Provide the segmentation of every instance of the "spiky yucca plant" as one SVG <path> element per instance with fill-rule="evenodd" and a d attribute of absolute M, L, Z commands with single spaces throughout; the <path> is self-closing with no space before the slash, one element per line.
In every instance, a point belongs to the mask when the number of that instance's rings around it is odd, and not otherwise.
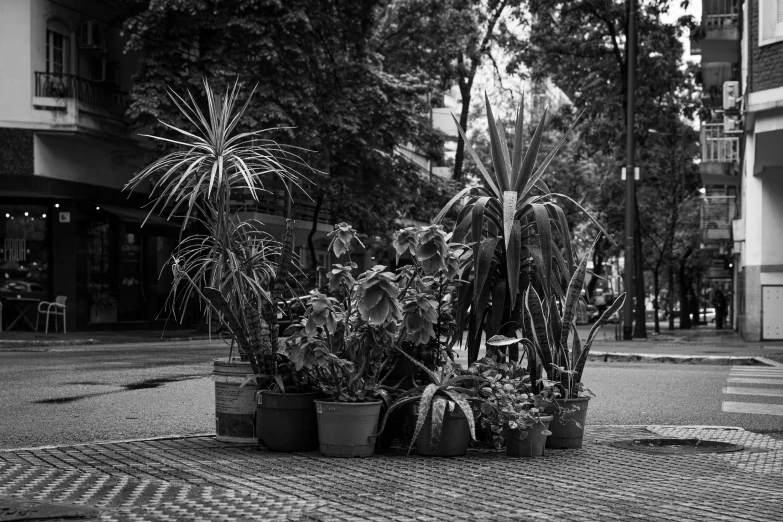
<path fill-rule="evenodd" d="M 294 150 L 264 137 L 271 129 L 238 133 L 238 127 L 252 97 L 252 91 L 242 106 L 238 105 L 240 90 L 238 83 L 221 95 L 204 80 L 207 111 L 203 111 L 190 92 L 186 100 L 170 89 L 169 97 L 191 126 L 185 130 L 161 121 L 174 137 L 148 136 L 176 149 L 142 169 L 126 186 L 126 190 L 134 190 L 148 182 L 152 184 L 150 214 L 184 215 L 182 230 L 191 222 L 199 222 L 207 232 L 182 239 L 171 259 L 175 278 L 168 303 L 175 309 L 186 304 L 191 295 L 197 295 L 205 305 L 208 317 L 215 311 L 232 332 L 244 357 L 248 358 L 259 381 L 274 371 L 274 354 L 277 349 L 276 305 L 292 265 L 293 231 L 292 221 L 288 219 L 283 243 L 279 243 L 261 231 L 262 224 L 251 221 L 243 222 L 231 208 L 233 199 L 249 195 L 257 202 L 259 193 L 266 191 L 262 180 L 275 176 L 288 186 L 301 189 L 296 167 L 307 167 Z"/>

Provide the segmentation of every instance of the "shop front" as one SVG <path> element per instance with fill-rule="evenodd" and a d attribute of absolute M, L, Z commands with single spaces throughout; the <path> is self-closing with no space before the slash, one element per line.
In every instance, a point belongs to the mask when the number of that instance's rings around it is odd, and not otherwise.
<path fill-rule="evenodd" d="M 76 183 L 60 182 L 34 186 L 32 190 L 20 190 L 15 194 L 0 189 L 0 301 L 3 305 L 2 330 L 31 330 L 35 328 L 38 304 L 42 301 L 53 301 L 58 296 L 66 296 L 67 326 L 69 331 L 94 330 L 161 328 L 168 318 L 164 309 L 173 278 L 168 260 L 179 240 L 180 224 L 154 215 L 142 225 L 148 213 L 140 208 L 147 200 L 143 197 L 127 199 L 127 195 L 111 189 L 96 190 L 92 185 L 80 191 Z M 178 326 L 169 317 L 166 329 Z M 185 317 L 197 322 L 198 313 Z M 68 197 L 82 193 L 88 198 Z"/>

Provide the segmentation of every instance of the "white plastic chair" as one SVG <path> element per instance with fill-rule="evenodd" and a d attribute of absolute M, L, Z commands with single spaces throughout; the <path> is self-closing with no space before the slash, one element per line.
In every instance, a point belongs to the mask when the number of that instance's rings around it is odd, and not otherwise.
<path fill-rule="evenodd" d="M 55 332 L 57 332 L 57 316 L 62 316 L 63 320 L 63 333 L 67 333 L 66 328 L 66 303 L 67 296 L 57 296 L 54 302 L 43 301 L 38 304 L 38 314 L 36 318 L 36 331 L 38 330 L 39 318 L 42 313 L 46 314 L 46 322 L 45 333 L 48 333 L 49 315 L 55 315 Z"/>

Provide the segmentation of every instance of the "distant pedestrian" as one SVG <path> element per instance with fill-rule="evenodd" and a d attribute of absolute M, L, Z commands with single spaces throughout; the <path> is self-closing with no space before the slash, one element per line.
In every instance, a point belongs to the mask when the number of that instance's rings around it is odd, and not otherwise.
<path fill-rule="evenodd" d="M 714 305 L 715 313 L 716 329 L 723 329 L 724 325 L 724 318 L 726 314 L 726 306 L 727 304 L 726 299 L 723 293 L 720 289 L 716 289 L 713 294 L 712 304 Z"/>

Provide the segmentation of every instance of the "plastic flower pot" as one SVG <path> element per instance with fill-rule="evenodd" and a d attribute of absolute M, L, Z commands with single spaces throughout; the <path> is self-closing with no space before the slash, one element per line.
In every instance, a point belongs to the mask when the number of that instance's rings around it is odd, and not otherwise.
<path fill-rule="evenodd" d="M 256 431 L 259 443 L 271 451 L 288 452 L 316 451 L 319 447 L 318 428 L 314 402 L 318 394 L 314 392 L 308 393 L 276 393 L 269 391 L 262 391 L 257 393 Z"/>
<path fill-rule="evenodd" d="M 441 437 L 438 445 L 435 449 L 431 449 L 432 409 L 431 407 L 416 440 L 416 447 L 418 455 L 440 457 L 452 457 L 466 455 L 470 438 L 469 426 L 465 414 L 459 407 L 450 412 L 447 407 L 443 419 L 443 427 Z M 413 403 L 410 410 L 410 418 L 411 432 L 414 430 L 418 413 L 418 403 Z"/>
<path fill-rule="evenodd" d="M 554 416 L 549 415 L 539 417 L 537 424 L 521 429 L 506 429 L 506 455 L 514 457 L 524 457 L 526 458 L 543 456 L 546 442 L 548 437 L 546 433 Z"/>
<path fill-rule="evenodd" d="M 335 402 L 315 400 L 320 448 L 322 455 L 330 457 L 368 457 L 373 455 L 375 450 L 375 442 L 382 402 L 378 401 L 359 403 Z"/>
<path fill-rule="evenodd" d="M 578 449 L 582 447 L 589 397 L 583 397 L 572 399 L 560 399 L 556 401 L 560 408 L 552 413 L 553 419 L 548 430 L 552 432 L 546 440 L 546 448 L 557 449 Z"/>
<path fill-rule="evenodd" d="M 254 373 L 249 362 L 234 358 L 230 360 L 226 358 L 213 360 L 213 379 L 215 386 L 216 440 L 224 442 L 253 443 L 257 440 L 255 430 L 256 400 L 256 387 L 254 381 L 242 386 L 248 376 Z"/>

